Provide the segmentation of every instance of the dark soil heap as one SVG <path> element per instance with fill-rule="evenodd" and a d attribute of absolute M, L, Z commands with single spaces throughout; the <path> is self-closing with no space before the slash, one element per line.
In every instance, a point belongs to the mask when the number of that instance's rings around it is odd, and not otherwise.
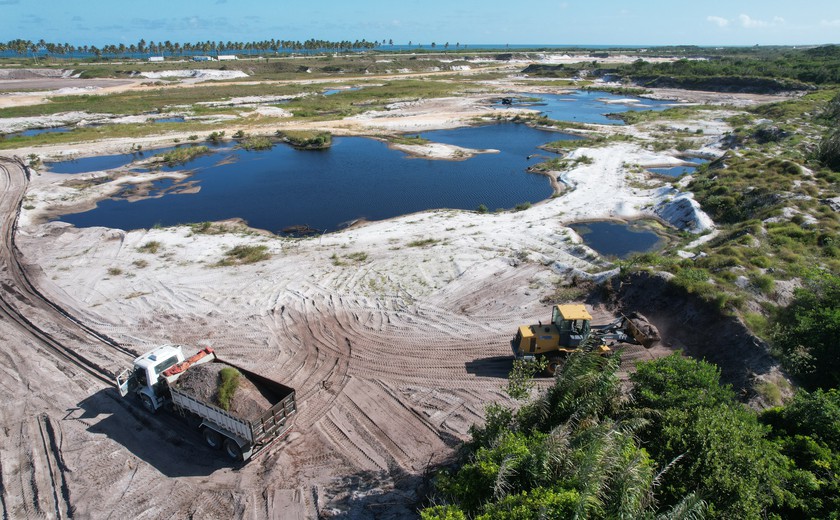
<path fill-rule="evenodd" d="M 223 363 L 206 363 L 190 367 L 177 381 L 176 386 L 180 389 L 199 399 L 219 406 L 218 389 L 221 380 L 220 371 L 229 366 Z M 238 386 L 234 393 L 228 412 L 237 417 L 249 421 L 254 421 L 274 405 L 241 371 Z"/>

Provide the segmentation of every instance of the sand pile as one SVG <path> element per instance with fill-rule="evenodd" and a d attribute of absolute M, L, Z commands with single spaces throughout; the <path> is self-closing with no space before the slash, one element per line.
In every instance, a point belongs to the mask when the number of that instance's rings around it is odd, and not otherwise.
<path fill-rule="evenodd" d="M 209 402 L 219 406 L 218 389 L 221 379 L 220 373 L 222 369 L 229 366 L 223 363 L 207 363 L 191 367 L 178 379 L 176 386 L 180 389 L 199 399 Z M 256 420 L 265 412 L 273 406 L 272 402 L 249 380 L 242 373 L 230 404 L 229 412 L 237 417 L 250 421 Z"/>

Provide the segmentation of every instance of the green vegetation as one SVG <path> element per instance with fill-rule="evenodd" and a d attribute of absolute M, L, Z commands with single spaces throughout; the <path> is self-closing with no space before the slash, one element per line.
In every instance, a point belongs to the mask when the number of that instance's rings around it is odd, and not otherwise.
<path fill-rule="evenodd" d="M 241 374 L 236 368 L 230 367 L 223 367 L 219 373 L 219 382 L 217 390 L 217 402 L 222 409 L 226 410 L 230 410 L 231 402 L 239 385 Z"/>
<path fill-rule="evenodd" d="M 216 264 L 219 266 L 225 266 L 249 264 L 265 260 L 271 256 L 266 245 L 239 245 L 234 247 L 225 253 L 225 258 L 221 260 Z"/>
<path fill-rule="evenodd" d="M 424 247 L 436 244 L 441 241 L 431 238 L 427 238 L 425 239 L 420 239 L 412 241 L 406 244 L 409 247 Z"/>
<path fill-rule="evenodd" d="M 810 389 L 819 388 L 837 388 L 840 384 L 840 357 L 838 353 L 837 342 L 840 337 L 840 276 L 823 271 L 815 271 L 805 281 L 805 286 L 796 290 L 794 300 L 788 307 L 778 310 L 774 319 L 775 331 L 772 338 L 774 346 L 785 365 L 792 373 L 798 376 L 803 386 Z"/>
<path fill-rule="evenodd" d="M 394 136 L 388 137 L 388 141 L 395 144 L 408 145 L 422 145 L 427 144 L 430 142 L 428 139 L 420 137 L 419 135 L 413 136 Z"/>
<path fill-rule="evenodd" d="M 835 518 L 840 504 L 840 394 L 836 390 L 798 393 L 790 404 L 757 414 L 736 401 L 734 391 L 719 383 L 719 370 L 709 363 L 688 359 L 679 354 L 640 364 L 631 376 L 630 399 L 626 399 L 616 372 L 620 363 L 618 355 L 608 358 L 580 351 L 570 356 L 551 386 L 517 411 L 493 403 L 487 407 L 484 425 L 470 427 L 471 439 L 463 448 L 455 465 L 436 474 L 431 505 L 420 512 L 425 520 L 464 518 L 498 519 L 579 518 Z"/>
<path fill-rule="evenodd" d="M 656 474 L 654 463 L 641 446 L 635 435 L 644 422 L 627 416 L 621 417 L 622 403 L 620 385 L 616 372 L 620 362 L 618 356 L 606 358 L 597 355 L 580 353 L 570 356 L 550 388 L 516 412 L 498 405 L 488 405 L 485 425 L 470 428 L 472 439 L 462 450 L 459 462 L 454 470 L 440 472 L 436 475 L 434 500 L 439 506 L 421 511 L 423 519 L 464 518 L 509 518 L 526 519 L 549 518 L 640 518 L 656 515 L 657 509 L 653 497 Z M 699 516 L 705 509 L 705 504 L 693 495 L 687 495 L 681 506 Z"/>
<path fill-rule="evenodd" d="M 296 148 L 314 150 L 329 148 L 332 143 L 332 136 L 330 132 L 314 131 L 278 131 L 277 134 L 290 144 Z"/>
<path fill-rule="evenodd" d="M 330 119 L 337 119 L 357 114 L 366 111 L 384 109 L 387 104 L 397 101 L 444 97 L 455 94 L 465 88 L 456 83 L 445 81 L 419 80 L 394 80 L 381 85 L 372 85 L 356 91 L 348 91 L 334 96 L 304 96 L 292 100 L 283 107 L 291 111 L 296 117 L 321 120 Z"/>
<path fill-rule="evenodd" d="M 271 149 L 274 144 L 271 138 L 264 136 L 250 136 L 252 137 L 247 137 L 240 141 L 238 146 L 243 149 L 251 151 L 266 150 Z"/>
<path fill-rule="evenodd" d="M 109 275 L 114 276 L 118 276 L 122 274 L 123 274 L 123 270 L 117 267 L 110 267 L 107 271 Z"/>
<path fill-rule="evenodd" d="M 809 84 L 817 85 L 840 84 L 840 46 L 828 45 L 820 47 L 804 49 L 780 48 L 734 49 L 730 51 L 715 50 L 709 54 L 718 54 L 714 59 L 700 60 L 680 60 L 670 63 L 655 63 L 639 60 L 621 69 L 623 73 L 645 86 L 673 86 L 685 88 L 739 89 L 743 91 L 750 89 L 755 92 L 779 91 L 809 88 Z"/>
<path fill-rule="evenodd" d="M 302 87 L 296 86 L 262 85 L 209 85 L 190 88 L 165 88 L 147 89 L 100 95 L 86 95 L 56 96 L 51 98 L 50 103 L 27 106 L 12 107 L 0 109 L 0 118 L 15 117 L 29 117 L 75 111 L 121 115 L 136 115 L 159 110 L 178 105 L 192 105 L 198 102 L 218 101 L 223 102 L 235 97 L 295 94 L 300 93 Z M 219 112 L 218 108 L 212 108 L 213 113 Z M 184 123 L 179 123 L 177 128 L 183 128 Z"/>
<path fill-rule="evenodd" d="M 163 245 L 158 241 L 149 241 L 142 245 L 143 246 L 138 247 L 138 251 L 145 253 L 156 254 Z"/>
<path fill-rule="evenodd" d="M 206 146 L 187 146 L 185 147 L 180 147 L 161 154 L 157 154 L 155 157 L 159 159 L 168 166 L 182 165 L 192 160 L 201 155 L 209 153 L 209 148 Z"/>

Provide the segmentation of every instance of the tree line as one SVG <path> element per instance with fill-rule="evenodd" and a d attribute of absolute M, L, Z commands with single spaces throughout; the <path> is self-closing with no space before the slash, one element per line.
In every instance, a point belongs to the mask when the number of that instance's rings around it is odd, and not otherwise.
<path fill-rule="evenodd" d="M 15 39 L 4 43 L 0 42 L 0 52 L 11 51 L 21 56 L 29 55 L 36 56 L 45 54 L 53 56 L 71 56 L 75 54 L 82 54 L 117 57 L 122 56 L 149 56 L 156 55 L 171 56 L 190 55 L 198 53 L 211 53 L 231 52 L 251 54 L 255 53 L 307 51 L 321 50 L 328 51 L 347 51 L 372 49 L 380 45 L 385 45 L 387 41 L 349 40 L 333 41 L 317 39 L 309 39 L 305 41 L 275 39 L 245 42 L 237 41 L 205 41 L 180 43 L 167 40 L 162 42 L 148 41 L 141 39 L 136 43 L 127 45 L 123 43 L 99 46 L 91 45 L 74 46 L 68 43 L 56 43 L 43 40 L 34 41 L 22 39 Z M 393 45 L 393 40 L 388 40 L 388 45 Z"/>

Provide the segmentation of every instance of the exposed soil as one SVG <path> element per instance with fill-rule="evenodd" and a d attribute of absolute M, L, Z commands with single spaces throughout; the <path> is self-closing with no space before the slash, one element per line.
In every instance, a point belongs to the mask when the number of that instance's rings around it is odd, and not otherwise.
<path fill-rule="evenodd" d="M 608 277 L 607 265 L 563 225 L 578 218 L 643 217 L 657 195 L 622 164 L 661 163 L 661 156 L 623 143 L 609 148 L 584 150 L 593 162 L 562 174 L 567 193 L 521 212 L 481 215 L 471 212 L 431 211 L 363 225 L 334 234 L 296 240 L 239 232 L 200 234 L 187 227 L 128 231 L 100 228 L 76 229 L 62 223 L 42 223 L 37 218 L 48 206 L 91 202 L 108 194 L 102 185 L 79 190 L 61 185 L 57 175 L 43 174 L 27 180 L 17 165 L 0 171 L 3 245 L 0 256 L 0 421 L 5 426 L 0 441 L 0 506 L 8 517 L 97 518 L 414 518 L 430 466 L 449 458 L 490 403 L 512 404 L 502 390 L 512 363 L 509 341 L 519 324 L 550 318 L 550 308 L 539 300 L 555 291 L 558 280 Z M 244 466 L 235 467 L 206 446 L 192 424 L 168 414 L 148 415 L 130 400 L 120 398 L 108 381 L 135 356 L 163 343 L 214 347 L 223 359 L 295 388 L 298 406 L 290 435 Z M 637 363 L 680 350 L 721 363 L 725 379 L 743 388 L 750 378 L 775 369 L 765 350 L 736 322 L 667 289 L 663 279 L 641 275 L 615 287 L 613 299 L 587 301 L 596 324 L 612 322 L 618 311 L 641 311 L 660 332 L 663 340 L 649 349 L 631 344 L 622 353 L 624 376 Z M 337 129 L 414 130 L 455 126 L 489 109 L 478 99 L 452 98 L 332 123 Z M 233 267 L 213 267 L 233 245 L 265 245 L 272 255 L 269 261 Z M 711 147 L 724 127 L 702 120 L 703 136 Z M 111 142 L 75 146 L 89 155 L 127 144 Z M 155 254 L 141 247 L 153 240 L 160 246 Z"/>
<path fill-rule="evenodd" d="M 221 370 L 229 365 L 215 362 L 192 366 L 177 380 L 176 387 L 204 401 L 220 406 L 218 391 L 221 381 Z M 227 411 L 235 416 L 248 421 L 254 421 L 274 405 L 245 375 L 240 373 L 237 387 L 234 393 Z"/>

